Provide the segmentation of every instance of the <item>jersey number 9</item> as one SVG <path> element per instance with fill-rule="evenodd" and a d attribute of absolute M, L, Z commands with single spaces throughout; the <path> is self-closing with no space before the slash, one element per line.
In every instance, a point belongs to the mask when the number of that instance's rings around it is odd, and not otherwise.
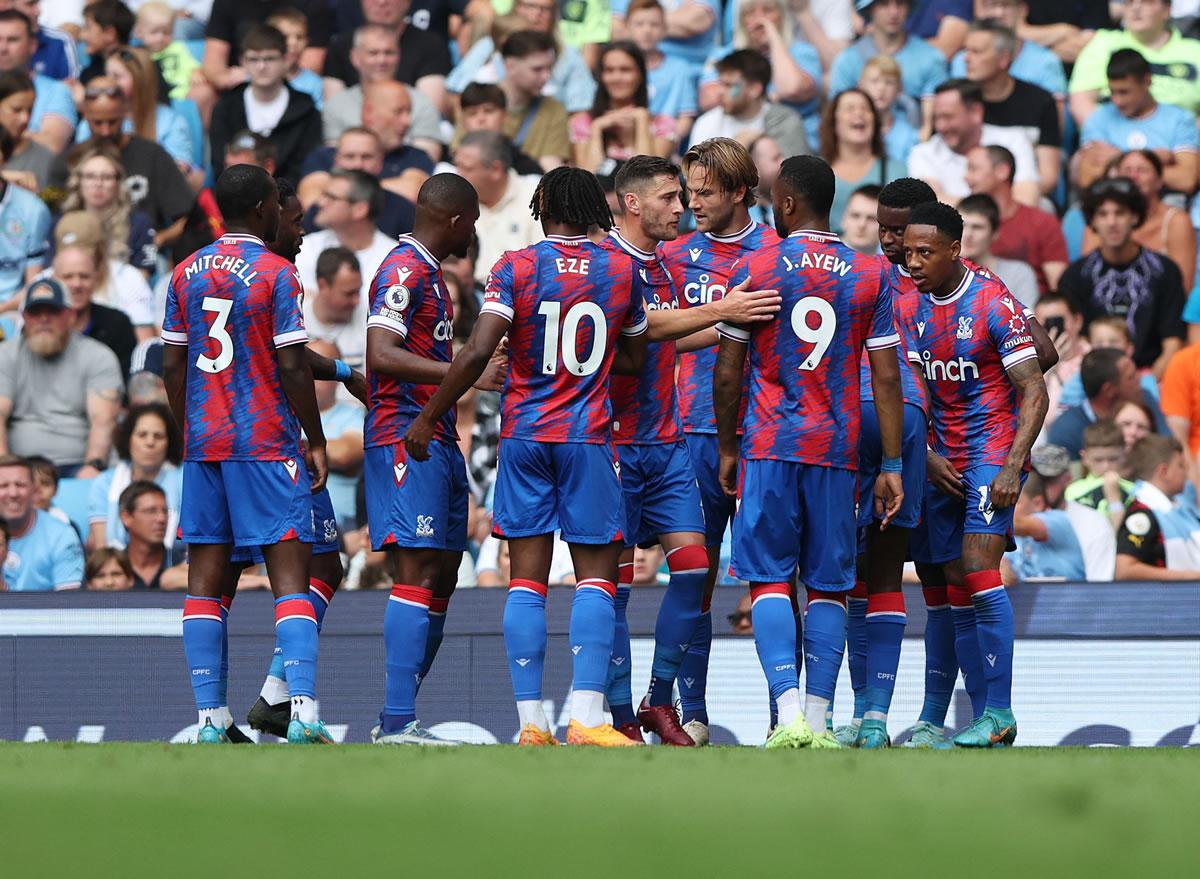
<path fill-rule="evenodd" d="M 791 315 L 791 326 L 794 333 L 800 341 L 813 345 L 813 349 L 797 367 L 802 371 L 811 371 L 817 368 L 833 340 L 836 329 L 836 314 L 832 306 L 822 298 L 811 296 L 800 299 L 793 308 Z M 810 315 L 815 315 L 817 322 L 815 327 L 810 324 Z"/>
<path fill-rule="evenodd" d="M 561 361 L 567 372 L 574 375 L 585 376 L 595 373 L 604 359 L 606 343 L 606 317 L 602 308 L 594 302 L 581 302 L 569 308 L 564 320 L 561 315 L 561 302 L 547 301 L 539 305 L 539 314 L 546 318 L 542 359 L 542 373 L 552 376 L 558 372 L 561 352 Z M 581 361 L 578 356 L 578 335 L 580 324 L 586 317 L 593 324 L 593 335 L 591 348 L 586 359 Z"/>

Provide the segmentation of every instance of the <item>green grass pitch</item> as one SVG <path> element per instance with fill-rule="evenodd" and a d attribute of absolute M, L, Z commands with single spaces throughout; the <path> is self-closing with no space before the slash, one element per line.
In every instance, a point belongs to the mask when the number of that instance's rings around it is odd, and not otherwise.
<path fill-rule="evenodd" d="M 0 744 L 0 875 L 14 879 L 36 876 L 206 877 L 557 877 L 708 876 L 851 877 L 1169 877 L 1194 875 L 1200 856 L 1200 754 L 1197 750 L 1019 749 L 996 752 L 769 752 L 748 748 L 618 751 L 476 747 L 448 750 L 346 746 L 334 748 L 221 747 L 115 744 Z"/>

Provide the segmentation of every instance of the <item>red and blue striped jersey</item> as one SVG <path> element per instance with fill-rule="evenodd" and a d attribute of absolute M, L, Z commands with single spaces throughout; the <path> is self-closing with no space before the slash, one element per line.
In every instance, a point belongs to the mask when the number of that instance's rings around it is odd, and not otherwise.
<path fill-rule="evenodd" d="M 616 445 L 674 443 L 683 438 L 677 408 L 675 385 L 676 346 L 673 340 L 649 343 L 644 367 L 639 376 L 612 375 L 610 382 L 613 413 L 613 438 Z M 648 311 L 679 308 L 671 277 L 655 253 L 642 251 L 631 244 L 615 229 L 601 246 L 616 252 L 623 252 L 632 257 L 645 287 L 644 308 Z"/>
<path fill-rule="evenodd" d="M 303 288 L 292 263 L 268 250 L 263 241 L 249 234 L 228 234 L 191 255 L 176 267 L 169 282 L 162 335 L 163 343 L 188 347 L 184 434 L 187 461 L 284 461 L 300 454 L 301 427 L 282 389 L 275 349 L 308 342 L 302 314 Z"/>
<path fill-rule="evenodd" d="M 548 442 L 602 443 L 611 440 L 610 370 L 620 335 L 638 336 L 648 328 L 642 301 L 646 289 L 630 256 L 591 243 L 586 237 L 553 236 L 521 250 L 506 252 L 492 269 L 486 285 L 482 312 L 495 314 L 509 321 L 509 370 L 503 395 L 501 436 Z"/>
<path fill-rule="evenodd" d="M 371 303 L 367 327 L 378 327 L 397 334 L 408 351 L 424 359 L 449 363 L 453 355 L 453 304 L 442 278 L 439 262 L 419 241 L 405 234 L 380 265 L 371 286 Z M 408 427 L 436 390 L 437 385 L 419 385 L 368 370 L 369 404 L 364 431 L 365 448 L 400 443 Z M 436 424 L 435 437 L 448 442 L 457 442 L 456 409 L 452 407 Z"/>
<path fill-rule="evenodd" d="M 943 299 L 922 295 L 914 312 L 906 317 L 907 333 L 924 373 L 930 396 L 932 449 L 961 471 L 976 465 L 1003 465 L 1012 446 L 1018 421 L 1019 397 L 1005 370 L 1037 356 L 1023 307 L 998 278 L 982 269 L 968 267 L 957 289 Z"/>
<path fill-rule="evenodd" d="M 745 418 L 742 454 L 745 458 L 783 460 L 841 469 L 856 469 L 861 415 L 859 400 L 859 365 L 864 347 L 873 350 L 899 346 L 891 304 L 891 292 L 882 265 L 872 256 L 860 255 L 831 233 L 802 230 L 751 255 L 737 267 L 730 281 L 735 285 L 749 275 L 762 289 L 778 289 L 783 307 L 774 320 L 744 328 L 720 323 L 718 333 L 749 344 L 750 402 Z"/>
<path fill-rule="evenodd" d="M 917 367 L 910 362 L 909 353 L 915 350 L 907 336 L 905 327 L 908 322 L 906 318 L 918 307 L 921 295 L 904 266 L 894 265 L 883 256 L 877 257 L 883 266 L 891 291 L 893 312 L 897 330 L 900 336 L 900 346 L 897 353 L 900 360 L 900 373 L 902 394 L 905 403 L 917 406 L 928 413 L 928 400 L 924 385 L 918 379 L 915 371 Z M 869 359 L 864 349 L 861 363 L 860 380 L 860 400 L 873 401 Z"/>
<path fill-rule="evenodd" d="M 674 282 L 681 308 L 700 306 L 721 299 L 732 285 L 729 280 L 735 264 L 751 253 L 780 239 L 769 227 L 751 222 L 744 228 L 731 236 L 718 236 L 696 231 L 660 245 L 659 254 Z M 716 423 L 712 398 L 712 385 L 717 348 L 713 347 L 680 354 L 677 377 L 679 408 L 684 431 L 691 433 L 716 433 Z M 767 289 L 755 278 L 755 287 Z"/>

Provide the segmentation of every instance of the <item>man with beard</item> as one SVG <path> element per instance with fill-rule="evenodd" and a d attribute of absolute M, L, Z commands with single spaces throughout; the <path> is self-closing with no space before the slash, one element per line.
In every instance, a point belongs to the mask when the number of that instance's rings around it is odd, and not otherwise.
<path fill-rule="evenodd" d="M 24 325 L 21 337 L 0 344 L 0 454 L 44 455 L 54 462 L 61 476 L 94 477 L 105 468 L 111 449 L 113 431 L 123 391 L 120 365 L 115 354 L 104 344 L 73 331 L 74 317 L 64 287 L 56 280 L 41 277 L 28 287 L 23 308 Z"/>

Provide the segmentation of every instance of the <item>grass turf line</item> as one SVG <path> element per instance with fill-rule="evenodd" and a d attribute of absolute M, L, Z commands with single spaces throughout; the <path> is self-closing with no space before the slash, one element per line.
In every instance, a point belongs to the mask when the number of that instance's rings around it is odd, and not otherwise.
<path fill-rule="evenodd" d="M 1191 870 L 1199 861 L 1200 756 L 1194 750 L 1024 749 L 996 752 L 772 752 L 743 748 L 621 750 L 472 748 L 450 750 L 395 747 L 207 747 L 112 743 L 100 745 L 0 743 L 0 857 L 6 877 L 61 876 L 82 868 L 87 876 L 351 876 L 606 876 L 811 876 L 820 869 L 883 876 L 1095 876 Z"/>

